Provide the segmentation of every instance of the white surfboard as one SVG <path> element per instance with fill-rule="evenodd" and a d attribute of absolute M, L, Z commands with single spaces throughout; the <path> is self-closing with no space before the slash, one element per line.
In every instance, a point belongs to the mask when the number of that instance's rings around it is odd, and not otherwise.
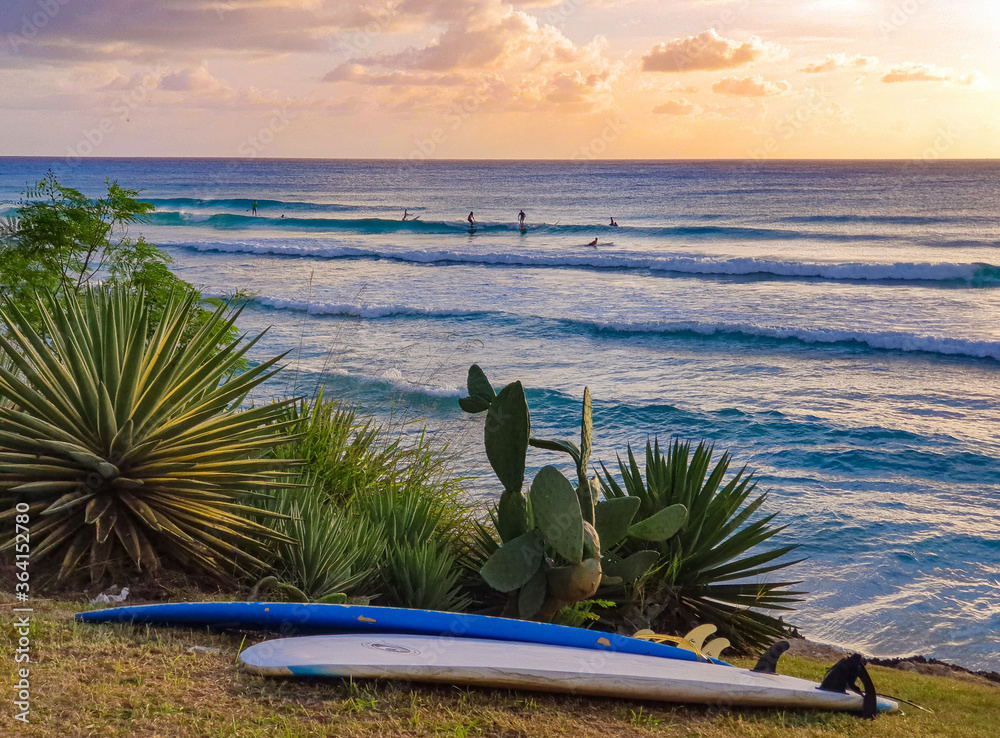
<path fill-rule="evenodd" d="M 815 682 L 781 675 L 764 674 L 735 667 L 566 647 L 475 639 L 408 635 L 347 634 L 300 637 L 264 641 L 241 652 L 240 660 L 250 672 L 276 676 L 381 678 L 518 689 L 723 706 L 745 706 L 860 711 L 863 699 L 858 695 L 822 691 Z M 879 710 L 897 712 L 896 702 L 879 697 Z"/>

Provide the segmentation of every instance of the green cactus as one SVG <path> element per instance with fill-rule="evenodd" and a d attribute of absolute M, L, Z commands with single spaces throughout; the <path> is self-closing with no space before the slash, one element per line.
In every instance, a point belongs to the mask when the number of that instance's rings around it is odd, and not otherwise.
<path fill-rule="evenodd" d="M 623 559 L 610 560 L 606 557 L 603 563 L 604 584 L 616 584 L 637 579 L 658 562 L 659 552 L 652 550 L 644 550 L 635 553 Z"/>
<path fill-rule="evenodd" d="M 519 492 L 523 486 L 527 452 L 530 434 L 530 417 L 524 391 L 520 381 L 505 386 L 488 407 L 485 429 L 485 443 L 487 456 L 494 471 L 506 491 Z"/>
<path fill-rule="evenodd" d="M 460 399 L 461 408 L 469 413 L 487 412 L 484 440 L 489 461 L 504 489 L 493 517 L 501 542 L 479 571 L 485 582 L 498 591 L 510 594 L 505 615 L 551 621 L 561 609 L 592 597 L 602 584 L 620 584 L 640 577 L 657 558 L 641 551 L 621 560 L 612 549 L 627 538 L 661 542 L 674 534 L 685 523 L 686 511 L 681 504 L 636 523 L 632 522 L 639 509 L 639 500 L 628 498 L 599 501 L 601 491 L 600 478 L 588 479 L 587 472 L 593 445 L 592 398 L 588 387 L 584 391 L 579 446 L 572 441 L 531 438 L 530 416 L 522 383 L 512 382 L 496 393 L 479 365 L 471 365 L 467 378 L 469 397 Z M 554 466 L 543 467 L 533 479 L 526 497 L 523 491 L 528 446 L 570 454 L 577 469 L 576 487 Z"/>
<path fill-rule="evenodd" d="M 539 567 L 529 581 L 519 590 L 517 602 L 519 618 L 530 619 L 538 615 L 545 603 L 547 592 L 547 578 L 544 568 Z"/>
<path fill-rule="evenodd" d="M 539 532 L 533 530 L 505 543 L 487 560 L 480 573 L 489 585 L 500 592 L 510 592 L 521 588 L 531 580 L 542 564 L 544 553 L 544 539 Z"/>
<path fill-rule="evenodd" d="M 615 545 L 625 538 L 628 533 L 631 522 L 639 509 L 641 501 L 634 497 L 624 497 L 615 499 L 600 501 L 595 507 L 595 520 L 594 525 L 605 547 L 609 548 Z"/>
<path fill-rule="evenodd" d="M 462 409 L 470 413 L 482 412 L 488 409 L 496 397 L 496 393 L 482 369 L 477 365 L 473 364 L 469 369 L 467 383 L 469 398 L 460 398 L 459 402 Z"/>
<path fill-rule="evenodd" d="M 497 529 L 503 542 L 510 541 L 527 532 L 532 527 L 526 499 L 520 491 L 511 491 L 505 490 L 501 495 L 497 510 Z"/>
<path fill-rule="evenodd" d="M 533 481 L 528 496 L 534 521 L 553 550 L 569 563 L 579 564 L 583 557 L 583 519 L 578 499 L 571 484 L 559 470 L 551 465 L 541 469 Z"/>
<path fill-rule="evenodd" d="M 687 521 L 687 508 L 682 504 L 675 504 L 660 510 L 648 517 L 628 527 L 628 536 L 635 538 L 648 541 L 660 542 L 668 540 L 678 533 Z"/>

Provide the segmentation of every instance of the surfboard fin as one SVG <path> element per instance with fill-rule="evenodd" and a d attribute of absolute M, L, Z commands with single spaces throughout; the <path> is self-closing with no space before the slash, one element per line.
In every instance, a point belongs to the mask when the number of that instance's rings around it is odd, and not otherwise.
<path fill-rule="evenodd" d="M 728 648 L 731 644 L 729 640 L 725 638 L 716 638 L 705 644 L 702 649 L 702 653 L 711 658 L 718 659 L 724 649 Z"/>
<path fill-rule="evenodd" d="M 846 693 L 850 689 L 862 695 L 863 699 L 862 718 L 873 719 L 877 716 L 877 696 L 873 682 L 865 666 L 865 659 L 859 654 L 854 654 L 842 659 L 829 669 L 819 688 L 826 691 Z M 857 688 L 857 682 L 860 678 L 864 690 Z"/>
<path fill-rule="evenodd" d="M 650 629 L 637 630 L 633 637 L 643 640 L 673 645 L 680 648 L 694 652 L 700 660 L 708 661 L 712 659 L 718 659 L 721 651 L 730 646 L 729 640 L 724 638 L 713 639 L 706 646 L 705 639 L 718 630 L 714 624 L 704 624 L 693 629 L 683 636 L 674 636 L 659 634 Z"/>
<path fill-rule="evenodd" d="M 782 640 L 772 644 L 768 651 L 761 656 L 757 663 L 753 668 L 753 671 L 764 673 L 776 674 L 777 665 L 781 655 L 791 647 L 788 641 Z"/>
<path fill-rule="evenodd" d="M 709 623 L 698 626 L 693 629 L 683 636 L 684 639 L 693 645 L 697 651 L 702 651 L 706 639 L 717 631 L 717 626 Z"/>

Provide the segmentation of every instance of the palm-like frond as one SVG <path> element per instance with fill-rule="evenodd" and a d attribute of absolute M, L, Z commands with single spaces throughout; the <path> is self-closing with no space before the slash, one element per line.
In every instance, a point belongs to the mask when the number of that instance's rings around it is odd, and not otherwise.
<path fill-rule="evenodd" d="M 278 356 L 236 376 L 233 371 L 260 336 L 244 343 L 226 338 L 238 315 L 220 308 L 191 335 L 184 335 L 194 304 L 191 296 L 175 296 L 168 301 L 159 323 L 151 331 L 149 310 L 143 295 L 122 289 L 93 288 L 51 304 L 39 301 L 43 332 L 36 332 L 17 306 L 8 302 L 0 311 L 0 352 L 13 366 L 0 366 L 0 482 L 0 496 L 11 516 L 16 502 L 28 503 L 32 519 L 33 561 L 55 559 L 61 579 L 86 566 L 95 580 L 102 577 L 109 561 L 124 559 L 149 572 L 166 565 L 221 574 L 260 566 L 261 541 L 277 534 L 246 516 L 248 509 L 234 500 L 248 489 L 272 489 L 277 485 L 276 470 L 287 464 L 260 457 L 287 438 L 281 438 L 283 402 L 241 411 L 247 393 L 277 372 Z"/>
<path fill-rule="evenodd" d="M 768 497 L 766 493 L 752 498 L 757 485 L 743 468 L 723 485 L 732 458 L 726 452 L 710 472 L 714 447 L 702 443 L 691 454 L 691 444 L 675 440 L 664 456 L 658 444 L 647 443 L 644 476 L 630 446 L 627 461 L 618 459 L 623 488 L 603 463 L 602 488 L 608 499 L 629 495 L 641 499 L 638 520 L 679 502 L 688 508 L 688 522 L 675 537 L 659 545 L 660 563 L 633 585 L 630 594 L 639 619 L 665 632 L 683 632 L 694 623 L 714 623 L 736 646 L 757 647 L 782 634 L 786 626 L 776 617 L 760 611 L 787 611 L 800 593 L 787 589 L 797 583 L 761 580 L 763 576 L 798 562 L 781 559 L 798 547 L 790 544 L 755 553 L 750 552 L 785 529 L 771 525 L 775 516 L 754 517 Z M 622 545 L 622 556 L 650 547 L 650 543 L 627 541 Z"/>

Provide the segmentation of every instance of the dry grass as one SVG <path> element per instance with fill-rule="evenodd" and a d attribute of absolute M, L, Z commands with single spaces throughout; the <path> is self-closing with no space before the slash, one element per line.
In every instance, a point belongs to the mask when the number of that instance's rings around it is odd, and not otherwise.
<path fill-rule="evenodd" d="M 935 716 L 913 710 L 904 716 L 884 716 L 872 723 L 848 715 L 704 708 L 495 690 L 437 687 L 399 683 L 285 680 L 256 677 L 238 670 L 235 664 L 242 641 L 240 636 L 182 629 L 77 625 L 71 616 L 81 603 L 36 600 L 31 636 L 34 644 L 31 724 L 12 723 L 11 689 L 3 698 L 3 723 L 15 726 L 13 735 L 36 736 L 483 736 L 703 736 L 790 737 L 809 736 L 992 736 L 1000 709 L 1000 688 L 993 684 L 873 667 L 873 676 L 880 689 L 935 709 Z M 14 669 L 11 598 L 0 599 L 0 659 L 10 674 Z M 802 658 L 783 659 L 783 672 L 809 678 L 820 678 L 829 664 Z M 218 653 L 188 654 L 191 646 L 218 648 Z M 263 638 L 258 634 L 249 634 L 246 646 Z"/>

